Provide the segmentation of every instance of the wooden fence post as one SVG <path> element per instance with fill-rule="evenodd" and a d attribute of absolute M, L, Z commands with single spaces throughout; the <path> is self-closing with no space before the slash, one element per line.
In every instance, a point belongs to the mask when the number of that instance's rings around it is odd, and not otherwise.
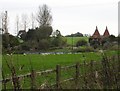
<path fill-rule="evenodd" d="M 36 89 L 35 79 L 36 75 L 35 71 L 32 69 L 31 72 L 31 89 Z"/>
<path fill-rule="evenodd" d="M 117 54 L 119 55 L 115 57 L 115 60 L 119 61 L 117 63 L 118 63 L 118 69 L 117 80 L 118 78 L 117 83 L 120 84 L 120 60 L 119 60 L 120 58 L 120 53 Z M 120 89 L 120 85 L 118 85 L 118 89 Z M 120 48 L 119 47 L 119 49 L 120 49 Z"/>
<path fill-rule="evenodd" d="M 93 69 L 93 60 L 91 60 L 90 63 L 90 70 L 91 82 L 91 86 L 89 87 L 93 88 L 93 81 L 94 83 L 93 79 L 95 79 Z"/>
<path fill-rule="evenodd" d="M 88 87 L 87 77 L 86 70 L 86 65 L 87 67 L 86 62 L 84 59 L 84 72 L 85 70 L 84 75 L 84 89 L 87 89 Z"/>
<path fill-rule="evenodd" d="M 114 80 L 113 79 L 114 83 L 115 83 L 116 89 L 119 89 L 120 88 L 119 81 L 120 81 L 120 74 L 119 74 L 119 69 L 118 68 L 120 64 L 118 64 L 118 62 L 116 62 L 116 61 L 119 61 L 118 59 L 116 59 L 116 56 L 112 56 L 112 58 L 111 61 L 113 61 L 114 63 L 112 63 L 112 69 L 114 69 L 114 70 L 112 70 L 112 74 L 113 74 Z M 115 61 L 115 60 L 117 60 Z"/>
<path fill-rule="evenodd" d="M 76 80 L 75 78 L 76 90 L 78 87 L 78 81 L 79 83 L 78 79 L 79 81 L 80 71 L 79 73 L 80 64 L 78 62 L 76 65 L 76 78 L 75 76 Z"/>
<path fill-rule="evenodd" d="M 12 80 L 14 87 L 14 89 L 15 91 L 20 89 L 20 84 L 19 79 L 16 74 L 16 71 L 13 65 L 12 72 Z"/>
<path fill-rule="evenodd" d="M 105 56 L 104 58 L 103 56 L 102 65 L 103 67 L 102 68 L 104 77 L 103 81 L 103 85 L 104 89 L 108 89 L 110 86 L 110 78 L 111 80 L 110 75 L 110 69 L 107 56 Z"/>
<path fill-rule="evenodd" d="M 4 73 L 2 69 L 2 74 L 3 82 L 2 82 L 4 87 L 3 90 L 6 90 L 6 83 Z"/>
<path fill-rule="evenodd" d="M 114 78 L 113 78 L 113 81 L 114 81 L 115 85 L 118 90 L 118 87 L 119 85 L 118 85 L 118 81 L 120 81 L 118 80 L 119 77 L 117 79 L 117 74 L 116 73 L 118 73 L 115 66 L 116 64 L 115 64 L 115 56 L 112 56 L 112 58 L 111 61 L 114 61 L 111 63 L 112 69 L 115 69 L 115 70 L 112 70 L 112 74 Z M 114 62 L 114 63 L 113 63 Z"/>
<path fill-rule="evenodd" d="M 60 89 L 60 81 L 61 71 L 61 67 L 62 66 L 58 65 L 56 67 L 56 83 L 57 89 Z"/>

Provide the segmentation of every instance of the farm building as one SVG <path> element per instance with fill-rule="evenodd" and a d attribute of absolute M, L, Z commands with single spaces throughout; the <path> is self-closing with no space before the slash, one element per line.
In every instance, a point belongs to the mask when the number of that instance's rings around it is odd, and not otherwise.
<path fill-rule="evenodd" d="M 101 44 L 102 40 L 105 38 L 110 36 L 107 26 L 106 27 L 105 31 L 103 35 L 100 35 L 99 31 L 98 30 L 97 25 L 95 31 L 93 34 L 89 39 L 89 42 L 93 41 L 99 43 L 97 44 Z"/>

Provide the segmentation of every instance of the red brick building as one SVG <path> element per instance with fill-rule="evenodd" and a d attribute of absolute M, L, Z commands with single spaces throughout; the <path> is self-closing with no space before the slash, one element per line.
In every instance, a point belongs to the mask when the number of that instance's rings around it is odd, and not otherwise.
<path fill-rule="evenodd" d="M 105 31 L 103 35 L 100 35 L 99 31 L 98 30 L 97 25 L 95 31 L 93 34 L 89 39 L 89 43 L 91 41 L 99 42 L 97 43 L 101 44 L 102 39 L 110 36 L 107 26 L 106 27 Z"/>

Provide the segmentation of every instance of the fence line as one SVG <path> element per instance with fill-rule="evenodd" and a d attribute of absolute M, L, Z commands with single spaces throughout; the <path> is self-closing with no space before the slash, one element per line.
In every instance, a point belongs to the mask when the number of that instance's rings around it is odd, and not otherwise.
<path fill-rule="evenodd" d="M 5 90 L 6 88 L 6 86 L 7 82 L 11 81 L 14 82 L 14 83 L 16 87 L 16 83 L 17 84 L 19 80 L 25 79 L 25 77 L 30 77 L 31 79 L 31 89 L 35 89 L 36 87 L 36 81 L 35 83 L 36 76 L 40 76 L 53 73 L 56 73 L 56 83 L 50 85 L 52 86 L 56 86 L 57 89 L 60 89 L 61 88 L 61 84 L 65 82 L 74 80 L 75 81 L 76 89 L 78 89 L 80 85 L 78 82 L 79 82 L 79 78 L 83 77 L 84 79 L 84 84 L 85 84 L 84 88 L 89 88 L 88 80 L 87 77 L 90 76 L 91 76 L 92 81 L 91 79 L 92 82 L 93 80 L 92 84 L 89 85 L 93 88 L 94 88 L 94 83 L 97 81 L 93 78 L 97 78 L 96 79 L 98 78 L 97 72 L 104 72 L 105 74 L 105 78 L 103 78 L 107 80 L 105 81 L 104 79 L 103 84 L 103 86 L 105 86 L 104 88 L 109 88 L 107 87 L 109 84 L 109 86 L 111 85 L 110 80 L 111 82 L 110 71 L 110 66 L 109 64 L 111 63 L 109 63 L 111 59 L 109 59 L 109 61 L 105 59 L 104 60 L 99 63 L 100 62 L 92 61 L 92 60 L 88 63 L 87 64 L 85 60 L 84 63 L 80 63 L 82 64 L 78 63 L 74 64 L 75 65 L 61 67 L 61 65 L 56 65 L 56 69 L 52 69 L 38 72 L 36 72 L 33 70 L 32 69 L 31 73 L 28 73 L 24 75 L 13 76 L 10 78 L 5 78 L 4 74 L 3 76 L 3 80 L 1 81 L 0 82 L 2 82 Z M 61 70 L 68 70 L 73 68 L 75 68 L 75 77 L 70 78 L 63 80 L 61 80 Z M 84 68 L 90 66 L 90 72 L 86 72 L 86 68 L 85 71 L 84 75 L 80 74 L 80 70 L 81 66 L 84 66 Z M 105 67 L 105 69 L 98 70 L 95 68 L 94 70 L 94 67 L 95 65 L 99 65 L 101 63 L 104 69 Z M 114 77 L 114 78 L 117 85 L 117 89 L 118 88 L 120 87 L 118 86 L 119 84 L 116 80 L 117 76 L 114 71 L 115 76 Z M 16 88 L 20 89 L 21 88 L 15 87 L 14 86 L 14 90 Z M 17 82 L 15 81 L 17 78 Z"/>

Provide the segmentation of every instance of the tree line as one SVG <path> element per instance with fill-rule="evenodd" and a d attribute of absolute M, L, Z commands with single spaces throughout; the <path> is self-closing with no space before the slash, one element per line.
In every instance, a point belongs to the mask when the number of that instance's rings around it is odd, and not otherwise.
<path fill-rule="evenodd" d="M 0 29 L 0 36 L 2 36 L 2 46 L 3 44 L 2 50 L 4 54 L 4 52 L 8 53 L 11 52 L 15 52 L 34 51 L 45 51 L 53 49 L 53 50 L 56 49 L 63 48 L 67 46 L 67 38 L 65 37 L 81 37 L 85 36 L 83 34 L 78 32 L 74 34 L 68 35 L 64 37 L 61 33 L 60 30 L 57 30 L 53 31 L 52 23 L 53 19 L 52 17 L 51 10 L 45 3 L 44 5 L 40 6 L 39 5 L 38 11 L 36 15 L 36 18 L 32 13 L 32 27 L 28 29 L 28 31 L 26 31 L 27 29 L 27 18 L 26 14 L 23 14 L 22 17 L 23 30 L 20 30 L 19 27 L 20 20 L 19 22 L 19 18 L 17 15 L 16 22 L 16 27 L 15 25 L 17 31 L 17 35 L 15 36 L 12 35 L 8 33 L 8 15 L 6 10 L 5 13 L 2 13 L 1 21 L 1 25 L 2 25 Z M 91 50 L 90 46 L 91 47 L 93 47 L 92 51 L 97 48 L 108 49 L 106 48 L 111 48 L 111 46 L 118 48 L 117 45 L 120 42 L 117 41 L 119 41 L 119 37 L 114 37 L 116 36 L 112 35 L 107 38 L 104 38 L 100 44 L 99 41 L 91 41 L 89 37 L 89 43 L 85 40 L 79 40 L 74 46 L 72 43 L 72 47 L 79 47 L 86 46 L 85 48 L 88 50 L 89 49 Z M 38 26 L 36 26 L 34 25 L 35 21 L 35 18 L 38 23 Z M 117 42 L 119 42 L 115 43 L 115 40 Z M 81 47 L 80 50 L 81 52 Z M 87 34 L 86 36 L 88 36 Z M 71 41 L 73 41 L 72 39 Z M 88 48 L 86 48 L 87 46 Z M 75 48 L 71 48 L 73 49 Z M 79 51 L 79 48 L 78 49 Z"/>
<path fill-rule="evenodd" d="M 39 7 L 36 18 L 37 23 L 38 21 L 38 26 L 34 27 L 34 23 L 33 14 L 32 17 L 32 28 L 28 29 L 28 31 L 26 31 L 27 29 L 27 16 L 25 15 L 23 15 L 23 25 L 24 29 L 23 30 L 19 30 L 19 19 L 17 15 L 16 29 L 17 27 L 17 36 L 14 36 L 8 33 L 8 29 L 7 19 L 8 15 L 7 17 L 7 11 L 3 14 L 2 19 L 2 26 L 1 31 L 2 31 L 1 35 L 3 38 L 3 50 L 9 51 L 12 50 L 23 50 L 28 51 L 32 50 L 36 51 L 41 50 L 47 50 L 52 47 L 62 47 L 66 44 L 66 40 L 61 34 L 59 30 L 53 31 L 53 29 L 51 25 L 53 20 L 52 17 L 51 11 L 49 7 L 45 4 L 41 6 L 39 6 Z"/>

